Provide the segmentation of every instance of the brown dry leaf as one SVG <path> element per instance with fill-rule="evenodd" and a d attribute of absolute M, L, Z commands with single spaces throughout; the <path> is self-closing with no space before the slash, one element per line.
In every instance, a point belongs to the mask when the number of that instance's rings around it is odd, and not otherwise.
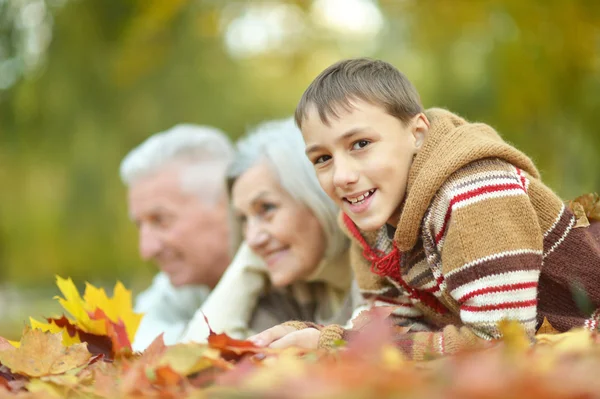
<path fill-rule="evenodd" d="M 93 368 L 94 381 L 92 391 L 95 395 L 104 398 L 114 398 L 119 397 L 119 388 L 116 382 L 121 379 L 119 375 L 120 370 L 114 364 L 108 363 L 96 363 Z"/>
<path fill-rule="evenodd" d="M 556 330 L 551 324 L 545 316 L 543 322 L 543 323 L 537 331 L 536 334 L 545 334 L 549 335 L 560 334 L 560 331 Z"/>
<path fill-rule="evenodd" d="M 573 213 L 576 219 L 576 223 L 574 227 L 575 228 L 588 227 L 590 224 L 585 211 L 583 205 L 578 202 L 570 202 L 569 207 Z"/>
<path fill-rule="evenodd" d="M 600 196 L 596 193 L 587 193 L 573 200 L 581 204 L 585 212 L 586 216 L 590 219 L 600 220 Z"/>
<path fill-rule="evenodd" d="M 572 211 L 576 218 L 576 223 L 575 228 L 589 226 L 591 220 L 596 220 L 600 221 L 600 196 L 596 193 L 588 193 L 567 202 L 568 208 Z"/>
<path fill-rule="evenodd" d="M 37 330 L 26 330 L 20 342 L 21 344 L 19 349 L 0 352 L 0 362 L 9 368 L 12 372 L 32 377 L 39 377 L 54 374 L 60 374 L 83 365 L 90 361 L 91 355 L 88 351 L 85 344 L 76 344 L 68 347 L 62 346 L 62 333 L 53 334 Z"/>

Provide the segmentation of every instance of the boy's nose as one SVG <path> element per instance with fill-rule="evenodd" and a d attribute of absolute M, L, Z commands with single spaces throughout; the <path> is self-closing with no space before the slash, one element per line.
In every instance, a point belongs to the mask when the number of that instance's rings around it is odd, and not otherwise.
<path fill-rule="evenodd" d="M 355 169 L 351 164 L 351 162 L 347 162 L 343 161 L 342 162 L 338 161 L 334 167 L 333 182 L 335 186 L 341 188 L 345 188 L 357 182 L 359 175 Z"/>
<path fill-rule="evenodd" d="M 160 252 L 162 248 L 162 242 L 156 233 L 149 228 L 144 226 L 141 226 L 139 234 L 139 249 L 140 255 L 144 261 L 150 260 L 156 257 Z"/>

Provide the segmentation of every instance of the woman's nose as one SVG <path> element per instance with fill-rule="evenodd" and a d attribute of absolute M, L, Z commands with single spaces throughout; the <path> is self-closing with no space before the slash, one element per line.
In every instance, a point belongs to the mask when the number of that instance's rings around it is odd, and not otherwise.
<path fill-rule="evenodd" d="M 254 221 L 249 221 L 246 228 L 246 235 L 245 239 L 248 244 L 252 249 L 256 249 L 264 245 L 268 242 L 269 236 L 268 232 L 262 224 Z"/>

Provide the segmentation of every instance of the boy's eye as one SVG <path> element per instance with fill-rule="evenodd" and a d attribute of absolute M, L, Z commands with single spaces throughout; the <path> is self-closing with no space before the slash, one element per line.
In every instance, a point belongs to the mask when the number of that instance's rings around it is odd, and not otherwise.
<path fill-rule="evenodd" d="M 327 155 L 323 155 L 314 160 L 314 164 L 318 164 L 323 163 L 331 159 L 331 156 Z"/>
<path fill-rule="evenodd" d="M 371 143 L 367 140 L 359 140 L 355 142 L 354 142 L 352 146 L 353 151 L 354 150 L 361 149 L 367 146 L 367 145 Z"/>

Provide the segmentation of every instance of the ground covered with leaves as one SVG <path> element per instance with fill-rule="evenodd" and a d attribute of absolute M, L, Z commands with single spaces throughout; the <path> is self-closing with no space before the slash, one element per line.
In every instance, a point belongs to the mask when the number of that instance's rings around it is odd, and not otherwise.
<path fill-rule="evenodd" d="M 258 348 L 249 342 L 234 340 L 223 334 L 211 334 L 207 344 L 181 344 L 165 346 L 160 336 L 142 353 L 132 353 L 131 343 L 141 317 L 132 312 L 130 292 L 118 283 L 111 299 L 100 289 L 88 285 L 82 298 L 71 281 L 58 278 L 58 285 L 64 297 L 58 298 L 68 314 L 41 322 L 31 319 L 19 343 L 0 338 L 0 397 L 43 398 L 132 398 L 145 397 L 168 398 L 449 398 L 600 398 L 600 380 L 596 375 L 600 367 L 600 338 L 597 333 L 581 329 L 559 335 L 545 322 L 532 344 L 518 324 L 506 323 L 501 327 L 505 338 L 474 351 L 445 358 L 435 358 L 422 362 L 407 361 L 392 343 L 390 329 L 376 311 L 365 316 L 360 323 L 361 333 L 334 351 L 289 349 L 281 350 Z"/>

